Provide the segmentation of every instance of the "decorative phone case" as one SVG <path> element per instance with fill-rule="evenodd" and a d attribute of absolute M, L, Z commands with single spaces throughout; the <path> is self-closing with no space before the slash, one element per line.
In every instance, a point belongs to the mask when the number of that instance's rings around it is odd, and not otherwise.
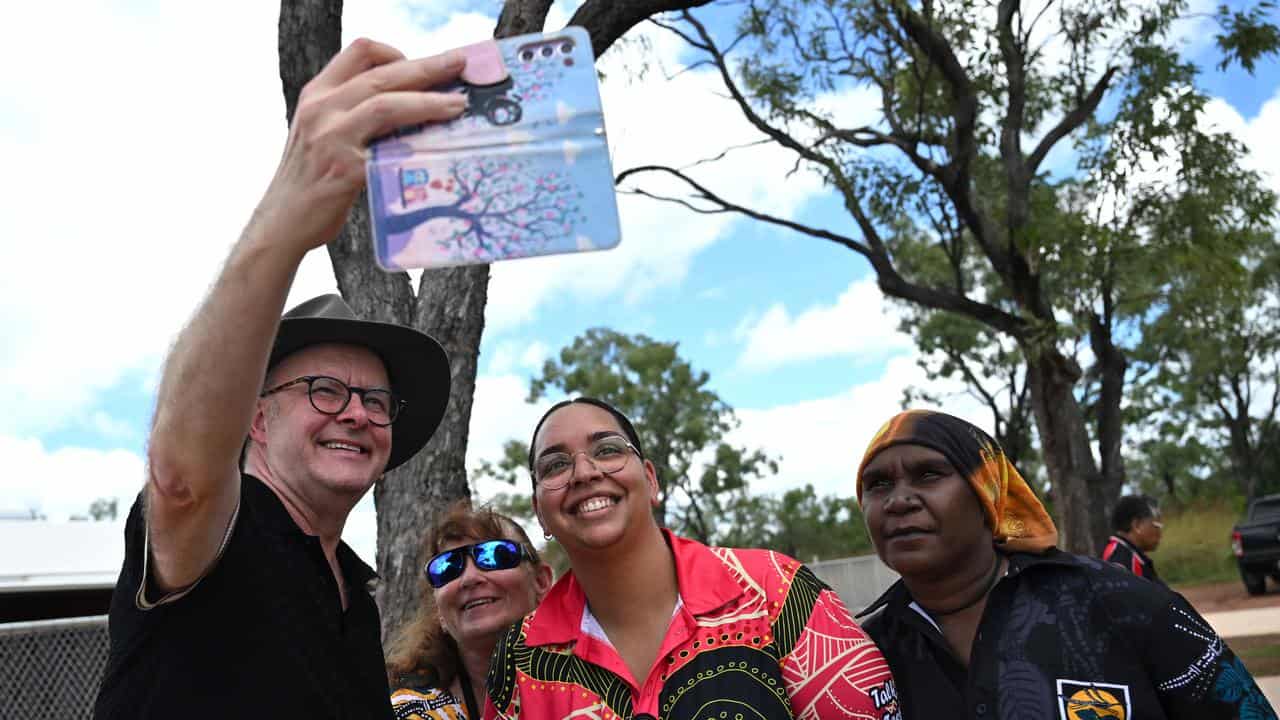
<path fill-rule="evenodd" d="M 468 56 L 460 82 L 443 89 L 467 94 L 468 110 L 453 122 L 408 127 L 372 143 L 367 168 L 373 242 L 377 263 L 386 270 L 482 263 L 513 258 L 612 248 L 621 240 L 615 193 L 590 39 L 584 30 L 575 26 L 561 31 L 488 41 L 460 49 Z"/>

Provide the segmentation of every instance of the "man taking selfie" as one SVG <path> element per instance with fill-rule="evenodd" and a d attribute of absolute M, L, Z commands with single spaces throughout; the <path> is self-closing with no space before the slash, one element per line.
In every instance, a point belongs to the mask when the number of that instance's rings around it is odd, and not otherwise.
<path fill-rule="evenodd" d="M 94 714 L 99 718 L 204 717 L 391 718 L 377 609 L 366 588 L 374 573 L 339 539 L 349 512 L 383 473 L 407 461 L 426 443 L 445 411 L 450 385 L 449 362 L 437 341 L 407 327 L 359 321 L 338 296 L 318 297 L 279 317 L 303 255 L 335 238 L 364 183 L 364 149 L 369 139 L 404 125 L 449 119 L 463 112 L 464 98 L 421 90 L 456 78 L 464 61 L 454 53 L 410 61 L 388 46 L 360 39 L 337 55 L 303 90 L 278 170 L 203 304 L 177 339 L 163 370 L 148 447 L 148 478 L 126 524 L 126 557 L 110 609 L 111 654 Z"/>

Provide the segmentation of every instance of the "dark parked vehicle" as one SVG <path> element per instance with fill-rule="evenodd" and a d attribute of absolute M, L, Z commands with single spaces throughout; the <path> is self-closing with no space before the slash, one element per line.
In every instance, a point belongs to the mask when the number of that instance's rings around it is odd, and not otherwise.
<path fill-rule="evenodd" d="M 1232 549 L 1237 560 L 1244 585 L 1251 596 L 1265 593 L 1267 576 L 1280 583 L 1280 494 L 1258 498 L 1250 504 L 1246 519 L 1232 528 Z"/>

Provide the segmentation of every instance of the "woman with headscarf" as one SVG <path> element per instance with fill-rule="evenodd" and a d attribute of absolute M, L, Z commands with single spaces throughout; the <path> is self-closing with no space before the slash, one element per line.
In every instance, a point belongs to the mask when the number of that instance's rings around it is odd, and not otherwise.
<path fill-rule="evenodd" d="M 487 509 L 474 510 L 464 501 L 448 511 L 424 537 L 424 589 L 417 614 L 399 633 L 388 655 L 387 667 L 394 713 L 399 720 L 481 720 L 485 694 L 485 679 L 498 635 L 534 608 L 552 583 L 552 569 L 540 559 L 523 529 L 512 519 Z"/>
<path fill-rule="evenodd" d="M 572 565 L 534 612 L 500 639 L 489 680 L 491 717 L 532 719 L 597 718 L 604 720 L 754 720 L 827 719 L 890 720 L 897 717 L 891 677 L 881 656 L 833 592 L 797 560 L 770 551 L 714 548 L 675 535 L 659 526 L 652 512 L 658 500 L 658 478 L 629 419 L 599 400 L 581 398 L 552 406 L 535 428 L 529 449 L 534 509 L 545 532 L 559 541 Z"/>
<path fill-rule="evenodd" d="M 858 469 L 857 492 L 877 555 L 902 578 L 859 617 L 874 613 L 863 625 L 889 660 L 906 720 L 944 718 L 1085 720 L 1275 718 L 1274 712 L 1241 662 L 1181 596 L 1099 561 L 1055 550 L 1057 531 L 1041 503 L 992 438 L 966 421 L 934 411 L 908 411 L 889 420 L 874 437 Z"/>

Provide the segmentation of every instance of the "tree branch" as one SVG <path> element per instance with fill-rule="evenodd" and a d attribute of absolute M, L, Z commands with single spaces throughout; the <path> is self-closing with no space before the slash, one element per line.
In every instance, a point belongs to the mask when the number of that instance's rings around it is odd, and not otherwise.
<path fill-rule="evenodd" d="M 632 175 L 644 172 L 663 172 L 674 176 L 693 188 L 701 199 L 719 206 L 719 210 L 698 209 L 679 199 L 661 197 L 642 190 L 632 191 L 653 198 L 677 203 L 701 213 L 722 212 L 735 212 L 757 220 L 787 228 L 814 237 L 830 241 L 867 257 L 872 254 L 871 249 L 854 239 L 761 212 L 727 201 L 679 170 L 670 167 L 649 165 L 630 168 L 619 174 L 615 180 L 615 185 L 619 185 Z"/>
<path fill-rule="evenodd" d="M 963 353 L 956 348 L 948 344 L 944 351 L 959 367 L 970 389 L 978 394 L 980 398 L 988 407 L 998 422 L 1001 415 L 998 402 L 994 395 L 988 391 L 985 386 L 973 371 Z"/>
<path fill-rule="evenodd" d="M 997 36 L 1005 69 L 1007 103 L 1002 124 L 1000 146 L 1009 192 L 1008 206 L 1009 226 L 1012 235 L 1025 226 L 1029 215 L 1029 189 L 1021 147 L 1021 137 L 1024 124 L 1026 100 L 1026 66 L 1020 45 L 1013 29 L 1013 18 L 1019 7 L 1019 0 L 1000 0 L 997 13 Z"/>
<path fill-rule="evenodd" d="M 729 146 L 715 156 L 698 160 L 681 168 L 686 170 L 697 166 L 716 162 L 727 156 L 731 151 L 749 148 L 770 143 L 770 139 L 761 139 L 755 141 Z"/>
<path fill-rule="evenodd" d="M 912 139 L 893 134 L 887 134 L 866 126 L 850 129 L 833 128 L 824 133 L 814 145 L 820 145 L 831 139 L 837 139 L 859 147 L 865 148 L 889 145 L 897 148 L 922 172 L 941 181 L 945 179 L 943 169 L 933 161 L 919 154 L 915 147 L 917 143 Z M 813 114 L 806 112 L 807 116 Z"/>
<path fill-rule="evenodd" d="M 494 35 L 499 38 L 542 31 L 545 25 L 546 16 L 552 4 L 552 0 L 506 0 L 500 13 Z"/>
<path fill-rule="evenodd" d="M 802 144 L 786 132 L 773 126 L 757 113 L 733 79 L 724 55 L 715 44 L 714 40 L 703 24 L 696 19 L 690 12 L 684 11 L 681 16 L 697 33 L 699 40 L 691 44 L 709 54 L 720 72 L 721 78 L 731 97 L 739 107 L 748 121 L 761 132 L 782 146 L 791 150 L 801 157 L 827 169 L 832 183 L 848 198 L 852 196 L 853 187 L 838 164 L 831 159 Z M 676 31 L 681 37 L 685 37 L 684 33 Z"/>
<path fill-rule="evenodd" d="M 726 200 L 679 171 L 669 167 L 652 165 L 631 168 L 619 174 L 614 183 L 620 184 L 632 175 L 644 172 L 663 172 L 678 178 L 694 189 L 701 198 L 722 208 L 766 223 L 786 228 L 813 237 L 830 241 L 858 253 L 868 259 L 877 274 L 878 286 L 887 295 L 917 303 L 926 307 L 958 313 L 975 319 L 1018 340 L 1024 339 L 1029 329 L 1025 320 L 988 304 L 975 301 L 966 296 L 909 282 L 898 273 L 882 240 L 856 202 L 846 204 L 866 236 L 867 243 L 863 244 L 851 238 L 758 211 Z"/>
<path fill-rule="evenodd" d="M 1061 140 L 1083 124 L 1096 110 L 1119 68 L 1113 66 L 1107 70 L 1094 86 L 1086 97 L 1077 106 L 1061 119 L 1057 125 L 1044 136 L 1028 158 L 1026 165 L 1026 171 L 1029 176 L 1034 176 L 1050 150 Z"/>
<path fill-rule="evenodd" d="M 899 23 L 915 45 L 927 55 L 932 66 L 938 67 L 950 90 L 953 122 L 951 156 L 950 162 L 943 169 L 942 185 L 955 205 L 959 216 L 972 233 L 996 272 L 1007 281 L 1016 294 L 1023 295 L 1023 300 L 1030 299 L 1021 278 L 1015 277 L 1009 254 L 996 242 L 996 233 L 990 220 L 979 208 L 973 193 L 971 171 L 978 153 L 976 131 L 979 104 L 976 90 L 947 39 L 904 0 L 892 0 L 892 9 Z M 1038 315 L 1045 316 L 1049 311 L 1037 302 L 1024 302 L 1029 307 L 1033 307 Z"/>
<path fill-rule="evenodd" d="M 589 33 L 595 55 L 597 59 L 617 40 L 635 25 L 656 14 L 707 5 L 712 0 L 587 0 L 574 14 L 568 25 L 583 26 Z"/>

